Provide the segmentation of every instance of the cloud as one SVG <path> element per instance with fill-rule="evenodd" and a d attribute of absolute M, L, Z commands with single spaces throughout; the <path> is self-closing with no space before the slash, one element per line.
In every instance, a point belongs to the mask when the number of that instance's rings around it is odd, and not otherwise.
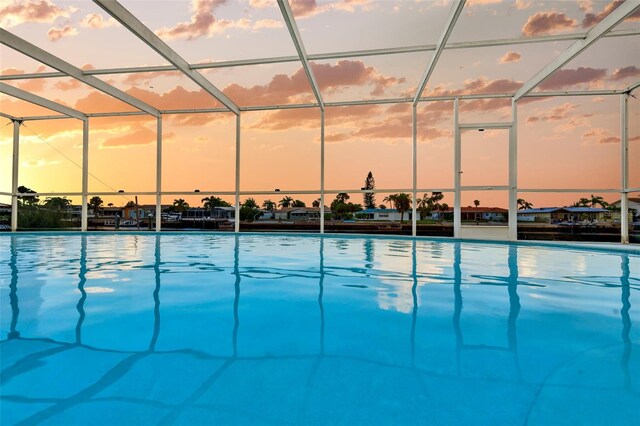
<path fill-rule="evenodd" d="M 568 17 L 563 13 L 552 11 L 550 12 L 539 12 L 529 17 L 522 29 L 523 36 L 531 36 L 540 35 L 553 33 L 559 31 L 564 31 L 572 29 L 577 25 L 577 21 Z"/>
<path fill-rule="evenodd" d="M 609 134 L 608 130 L 601 128 L 593 128 L 583 133 L 582 138 L 597 138 L 597 143 L 602 144 L 620 143 L 620 138 L 616 136 L 613 136 Z"/>
<path fill-rule="evenodd" d="M 156 132 L 144 127 L 143 127 L 133 131 L 129 130 L 124 134 L 120 136 L 110 138 L 106 138 L 101 141 L 100 146 L 102 148 L 118 148 L 151 144 L 155 144 L 157 140 Z"/>
<path fill-rule="evenodd" d="M 640 68 L 633 66 L 628 66 L 614 70 L 610 77 L 610 80 L 617 81 L 632 77 L 636 77 L 640 76 Z"/>
<path fill-rule="evenodd" d="M 32 160 L 24 161 L 21 163 L 21 167 L 26 168 L 38 168 L 52 165 L 56 165 L 61 163 L 61 161 L 57 160 L 48 161 L 44 159 L 30 159 Z"/>
<path fill-rule="evenodd" d="M 41 78 L 34 79 L 29 79 L 25 81 L 22 81 L 17 84 L 20 89 L 34 93 L 43 91 L 45 86 L 47 82 L 47 79 Z"/>
<path fill-rule="evenodd" d="M 50 41 L 54 42 L 64 37 L 74 36 L 78 34 L 76 29 L 70 25 L 66 25 L 63 27 L 53 27 L 48 30 L 47 35 Z"/>
<path fill-rule="evenodd" d="M 79 22 L 82 27 L 94 29 L 102 29 L 118 25 L 118 22 L 114 18 L 110 18 L 106 19 L 101 14 L 97 13 L 92 13 L 87 15 Z"/>
<path fill-rule="evenodd" d="M 374 67 L 366 66 L 361 60 L 340 60 L 335 65 L 311 63 L 311 66 L 319 86 L 322 91 L 334 92 L 338 89 L 348 86 L 360 86 L 370 84 L 374 86 L 371 95 L 379 96 L 384 93 L 384 89 L 390 86 L 406 82 L 404 77 L 399 78 L 381 75 Z M 303 74 L 303 70 L 301 69 L 297 72 Z"/>
<path fill-rule="evenodd" d="M 359 8 L 370 7 L 371 3 L 369 0 L 344 0 L 341 2 L 335 2 L 319 4 L 316 0 L 292 0 L 290 3 L 292 11 L 296 19 L 304 18 L 335 10 L 344 12 L 353 13 Z"/>
<path fill-rule="evenodd" d="M 54 87 L 58 89 L 58 90 L 67 91 L 78 89 L 82 87 L 83 87 L 83 85 L 80 81 L 73 78 L 69 78 L 71 79 L 65 79 L 59 80 L 55 83 Z"/>
<path fill-rule="evenodd" d="M 169 38 L 180 38 L 184 37 L 188 40 L 194 39 L 211 34 L 214 30 L 216 19 L 213 12 L 216 8 L 225 3 L 226 0 L 192 0 L 191 7 L 193 14 L 189 22 L 180 23 L 173 27 L 169 28 L 163 28 L 157 31 L 158 36 Z"/>
<path fill-rule="evenodd" d="M 522 82 L 506 79 L 488 80 L 485 76 L 474 79 L 464 80 L 462 89 L 450 90 L 446 89 L 442 86 L 437 86 L 427 93 L 430 96 L 454 96 L 466 94 L 498 94 L 513 93 L 522 86 Z"/>
<path fill-rule="evenodd" d="M 576 69 L 561 69 L 552 74 L 549 78 L 545 79 L 539 86 L 542 90 L 552 90 L 585 83 L 594 83 L 602 80 L 606 77 L 607 71 L 606 69 L 599 69 L 588 67 L 580 67 Z"/>
<path fill-rule="evenodd" d="M 591 27 L 596 24 L 600 22 L 613 11 L 621 5 L 625 1 L 621 0 L 614 0 L 606 5 L 602 11 L 596 14 L 587 12 L 582 22 L 582 27 L 586 29 Z M 640 19 L 640 9 L 629 16 L 627 19 L 634 20 Z M 589 12 L 593 11 L 593 3 L 590 6 Z"/>
<path fill-rule="evenodd" d="M 579 107 L 578 105 L 570 103 L 565 103 L 545 113 L 540 114 L 529 117 L 527 120 L 528 123 L 532 123 L 540 121 L 559 121 L 564 119 L 568 116 L 570 112 Z"/>
<path fill-rule="evenodd" d="M 136 86 L 142 84 L 149 84 L 153 80 L 157 78 L 164 77 L 172 77 L 181 76 L 183 72 L 175 70 L 177 71 L 163 71 L 144 73 L 132 73 L 127 75 L 122 81 L 124 83 L 132 86 Z"/>
<path fill-rule="evenodd" d="M 505 63 L 516 62 L 520 61 L 521 57 L 521 54 L 517 52 L 513 51 L 510 51 L 500 58 L 498 62 L 501 63 Z"/>
<path fill-rule="evenodd" d="M 9 28 L 25 23 L 51 23 L 60 17 L 68 18 L 76 9 L 72 7 L 61 8 L 57 6 L 49 0 L 41 0 L 19 1 L 16 0 L 4 2 L 0 9 L 0 27 Z"/>
<path fill-rule="evenodd" d="M 264 19 L 255 21 L 245 18 L 235 20 L 217 19 L 213 12 L 220 6 L 227 2 L 224 0 L 191 0 L 191 8 L 193 13 L 189 22 L 185 22 L 179 23 L 172 27 L 166 28 L 162 28 L 156 31 L 157 35 L 166 39 L 179 38 L 184 38 L 190 40 L 222 33 L 228 29 L 235 28 L 245 30 L 257 31 L 261 29 L 279 28 L 283 27 L 283 22 L 272 19 Z"/>

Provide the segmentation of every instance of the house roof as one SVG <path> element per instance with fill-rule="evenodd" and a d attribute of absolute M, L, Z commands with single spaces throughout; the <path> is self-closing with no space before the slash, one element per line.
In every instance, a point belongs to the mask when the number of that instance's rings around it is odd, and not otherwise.
<path fill-rule="evenodd" d="M 282 208 L 274 211 L 277 213 L 280 212 L 289 212 L 294 211 L 301 210 L 309 212 L 317 212 L 321 211 L 319 207 L 290 207 L 286 208 Z M 328 212 L 331 210 L 327 207 L 325 207 L 323 211 Z"/>
<path fill-rule="evenodd" d="M 518 211 L 518 214 L 525 214 L 548 213 L 558 212 L 579 213 L 600 213 L 608 211 L 602 208 L 584 207 L 544 207 L 542 208 L 524 209 Z"/>
<path fill-rule="evenodd" d="M 631 202 L 635 203 L 639 203 L 640 205 L 640 198 L 638 197 L 630 197 L 627 199 Z M 621 200 L 619 199 L 615 201 L 610 204 L 613 205 L 621 204 Z"/>
<path fill-rule="evenodd" d="M 399 213 L 399 211 L 395 209 L 386 209 L 388 208 L 382 209 L 378 208 L 375 208 L 371 209 L 366 209 L 361 211 L 355 212 L 358 213 L 393 213 L 391 212 Z"/>
<path fill-rule="evenodd" d="M 465 207 L 461 207 L 461 212 L 464 213 L 508 213 L 508 209 L 497 207 L 474 207 L 469 206 Z M 450 207 L 447 213 L 450 213 L 454 211 L 454 207 Z"/>

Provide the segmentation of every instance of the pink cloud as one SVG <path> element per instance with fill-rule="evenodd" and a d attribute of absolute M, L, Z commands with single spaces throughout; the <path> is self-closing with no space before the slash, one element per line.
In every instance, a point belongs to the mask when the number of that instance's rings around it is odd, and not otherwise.
<path fill-rule="evenodd" d="M 544 90 L 550 90 L 559 89 L 578 84 L 599 82 L 606 77 L 607 71 L 606 69 L 597 69 L 589 67 L 580 67 L 576 69 L 561 69 L 557 71 L 539 85 L 540 88 Z"/>
<path fill-rule="evenodd" d="M 565 103 L 545 113 L 540 113 L 534 116 L 529 117 L 527 120 L 528 123 L 531 123 L 539 121 L 559 121 L 564 119 L 568 117 L 569 113 L 578 107 L 578 105 L 569 103 Z"/>
<path fill-rule="evenodd" d="M 163 28 L 157 31 L 158 36 L 169 38 L 180 38 L 184 37 L 188 40 L 194 39 L 211 34 L 214 30 L 214 26 L 217 20 L 213 14 L 215 9 L 226 2 L 226 0 L 192 0 L 191 7 L 193 14 L 189 22 L 182 22 L 171 28 Z"/>
<path fill-rule="evenodd" d="M 190 40 L 221 33 L 228 29 L 235 28 L 243 30 L 259 31 L 261 29 L 279 28 L 284 26 L 281 20 L 265 19 L 254 21 L 247 18 L 243 18 L 235 20 L 219 19 L 214 15 L 214 11 L 220 6 L 226 3 L 226 0 L 192 0 L 191 7 L 193 13 L 189 22 L 185 22 L 179 23 L 172 27 L 166 28 L 162 28 L 156 31 L 157 35 L 168 39 L 175 38 L 183 38 Z"/>
<path fill-rule="evenodd" d="M 575 27 L 577 23 L 577 21 L 568 17 L 563 13 L 552 11 L 550 12 L 539 12 L 529 17 L 522 29 L 523 35 L 528 36 L 540 35 L 569 30 Z"/>
<path fill-rule="evenodd" d="M 70 25 L 66 25 L 63 27 L 53 27 L 48 30 L 47 35 L 50 40 L 54 42 L 64 37 L 74 36 L 78 34 L 76 29 Z"/>
<path fill-rule="evenodd" d="M 152 131 L 145 127 L 143 127 L 133 131 L 129 131 L 124 135 L 106 139 L 101 142 L 100 147 L 103 148 L 111 148 L 131 146 L 140 145 L 155 144 L 157 140 L 156 132 Z"/>
<path fill-rule="evenodd" d="M 520 53 L 514 51 L 510 51 L 503 56 L 499 59 L 499 63 L 507 63 L 516 62 L 520 61 L 521 57 Z"/>
<path fill-rule="evenodd" d="M 114 18 L 105 19 L 104 16 L 98 13 L 92 13 L 88 14 L 81 20 L 80 25 L 87 28 L 96 29 L 102 29 L 118 25 L 118 23 Z"/>
<path fill-rule="evenodd" d="M 602 11 L 596 14 L 587 12 L 582 22 L 582 28 L 589 28 L 595 25 L 600 22 L 613 11 L 621 5 L 625 1 L 621 0 L 614 0 L 606 5 Z M 631 20 L 635 20 L 640 19 L 640 9 L 629 16 L 627 19 Z"/>
<path fill-rule="evenodd" d="M 640 68 L 633 66 L 628 66 L 614 70 L 610 77 L 611 80 L 617 81 L 632 77 L 636 77 L 640 76 Z"/>
<path fill-rule="evenodd" d="M 41 0 L 19 1 L 4 2 L 0 9 L 0 26 L 8 28 L 19 25 L 23 23 L 51 23 L 60 17 L 64 17 L 68 18 L 76 9 L 71 7 L 63 8 L 59 7 L 49 0 Z"/>

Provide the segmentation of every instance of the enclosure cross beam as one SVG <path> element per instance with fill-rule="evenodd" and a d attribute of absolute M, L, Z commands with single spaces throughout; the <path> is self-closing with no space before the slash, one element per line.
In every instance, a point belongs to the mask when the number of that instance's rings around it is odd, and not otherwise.
<path fill-rule="evenodd" d="M 153 32 L 118 2 L 114 0 L 94 0 L 94 2 L 108 13 L 130 31 L 173 65 L 180 71 L 204 90 L 223 104 L 237 115 L 240 113 L 238 106 L 200 73 L 191 69 L 188 63 Z"/>
<path fill-rule="evenodd" d="M 0 27 L 0 43 L 36 60 L 82 82 L 149 114 L 157 117 L 159 113 L 157 109 L 138 99 L 95 77 L 90 75 L 85 75 L 82 70 L 9 32 Z"/>
<path fill-rule="evenodd" d="M 640 2 L 631 0 L 633 1 L 625 1 L 601 21 L 588 31 L 584 39 L 575 42 L 541 70 L 522 86 L 514 95 L 514 100 L 517 101 L 535 88 L 547 78 L 574 58 L 606 34 L 613 28 L 634 12 L 640 8 Z"/>
<path fill-rule="evenodd" d="M 452 7 L 444 29 L 440 37 L 436 46 L 436 49 L 430 61 L 425 70 L 417 89 L 413 102 L 414 107 L 419 102 L 421 94 L 426 86 L 429 79 L 435 68 L 440 57 L 460 15 L 467 0 L 456 0 Z"/>
<path fill-rule="evenodd" d="M 640 81 L 636 82 L 627 87 L 624 91 L 626 93 L 631 93 L 631 92 L 639 87 L 640 87 Z"/>
<path fill-rule="evenodd" d="M 278 4 L 281 10 L 284 19 L 292 39 L 297 51 L 304 70 L 306 74 L 320 108 L 324 111 L 324 103 L 317 83 L 309 62 L 309 60 L 290 6 L 288 0 L 278 0 Z"/>
<path fill-rule="evenodd" d="M 0 93 L 8 95 L 39 106 L 52 110 L 70 117 L 76 118 L 80 120 L 86 120 L 87 116 L 83 113 L 79 111 L 31 93 L 5 83 L 0 82 Z"/>

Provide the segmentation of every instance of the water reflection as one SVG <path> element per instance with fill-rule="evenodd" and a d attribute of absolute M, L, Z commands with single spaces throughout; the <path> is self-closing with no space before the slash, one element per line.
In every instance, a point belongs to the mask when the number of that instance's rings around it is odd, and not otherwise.
<path fill-rule="evenodd" d="M 88 346 L 82 340 L 83 324 L 86 319 L 85 303 L 94 296 L 85 290 L 90 270 L 88 258 L 92 255 L 87 246 L 89 237 L 84 235 L 80 237 L 79 271 L 77 275 L 77 286 L 80 296 L 76 306 L 75 342 L 54 341 L 45 337 L 25 337 L 19 331 L 19 237 L 11 236 L 9 300 L 11 311 L 10 327 L 4 345 L 17 342 L 55 345 L 44 350 L 34 349 L 2 365 L 2 401 L 17 403 L 26 414 L 20 418 L 25 423 L 58 421 L 64 413 L 90 402 L 103 401 L 101 395 L 129 375 L 141 374 L 139 380 L 155 380 L 135 368 L 148 362 L 150 358 L 179 354 L 185 363 L 200 361 L 210 366 L 201 371 L 203 378 L 183 399 L 171 402 L 142 398 L 121 397 L 121 401 L 164 408 L 158 423 L 169 424 L 184 422 L 183 415 L 196 406 L 203 410 L 202 401 L 230 371 L 246 369 L 244 363 L 270 363 L 276 361 L 308 360 L 302 400 L 296 415 L 296 421 L 303 424 L 312 411 L 312 406 L 328 370 L 342 363 L 357 362 L 368 366 L 362 369 L 375 376 L 379 368 L 398 371 L 415 379 L 422 395 L 429 395 L 426 384 L 445 379 L 451 383 L 463 377 L 462 384 L 469 380 L 462 368 L 463 354 L 469 351 L 502 351 L 511 354 L 515 368 L 509 378 L 499 380 L 529 389 L 546 385 L 538 379 L 524 378 L 519 351 L 518 321 L 524 309 L 519 291 L 541 285 L 527 278 L 521 278 L 518 269 L 519 246 L 505 245 L 507 275 L 495 276 L 477 274 L 478 270 L 468 271 L 464 243 L 453 242 L 450 275 L 442 280 L 453 289 L 453 303 L 450 330 L 434 330 L 455 342 L 455 374 L 450 376 L 427 363 L 430 358 L 419 353 L 429 336 L 419 336 L 417 331 L 421 323 L 437 313 L 420 307 L 420 286 L 430 277 L 418 271 L 418 265 L 444 256 L 443 243 L 432 244 L 431 249 L 421 253 L 417 246 L 426 247 L 418 240 L 394 242 L 391 246 L 393 254 L 411 262 L 410 270 L 396 273 L 377 269 L 383 261 L 375 258 L 385 254 L 381 251 L 376 252 L 373 239 L 364 240 L 360 257 L 363 268 L 350 268 L 335 265 L 340 257 L 328 257 L 325 252 L 326 238 L 317 238 L 318 260 L 313 270 L 301 270 L 289 265 L 250 266 L 252 251 L 242 251 L 243 236 L 233 235 L 233 263 L 229 268 L 211 263 L 201 262 L 203 273 L 228 273 L 233 284 L 233 326 L 229 331 L 231 335 L 231 356 L 200 352 L 190 347 L 169 351 L 157 349 L 161 331 L 161 295 L 163 274 L 173 273 L 182 265 L 162 262 L 162 236 L 145 237 L 154 239 L 153 262 L 142 267 L 153 271 L 153 331 L 146 351 L 118 350 Z M 346 349 L 326 344 L 327 320 L 331 321 L 337 295 L 333 280 L 327 285 L 327 277 L 342 281 L 358 277 L 400 287 L 410 283 L 411 314 L 403 316 L 407 328 L 394 333 L 409 333 L 408 347 L 399 349 L 409 354 L 406 362 L 401 359 L 368 357 L 351 353 Z M 238 337 L 247 333 L 246 327 L 241 328 L 241 287 L 243 278 L 254 280 L 279 279 L 317 279 L 318 329 L 314 327 L 297 336 L 291 336 L 292 341 L 310 339 L 319 344 L 317 353 L 303 354 L 271 353 L 260 356 L 239 354 Z M 40 371 L 47 373 L 45 360 L 78 350 L 82 350 L 88 362 L 99 353 L 119 354 L 120 358 L 97 381 L 76 390 L 68 396 L 49 400 L 45 409 L 37 395 L 40 389 L 35 388 L 27 394 L 12 394 L 11 383 L 20 376 Z M 482 279 L 478 284 L 505 287 L 504 300 L 509 309 L 502 318 L 506 317 L 506 346 L 466 343 L 462 323 L 465 312 L 464 298 L 467 285 L 463 280 L 467 275 Z M 622 253 L 620 257 L 620 316 L 622 323 L 622 356 L 620 362 L 626 390 L 631 391 L 633 386 L 632 349 L 631 284 L 629 255 Z M 344 238 L 332 243 L 340 254 L 353 250 L 354 240 Z M 358 292 L 374 292 L 369 286 L 351 287 L 347 291 Z M 135 252 L 143 252 L 143 245 L 137 236 L 134 240 Z M 229 334 L 214 337 L 228 342 Z M 492 377 L 484 376 L 483 381 L 497 383 Z M 199 330 L 184 329 L 184 333 L 199 333 Z M 100 269 L 106 263 L 95 263 L 94 268 Z M 69 354 L 69 363 L 78 361 Z M 112 313 L 117 315 L 118 306 L 114 306 Z M 612 288 L 608 281 L 602 288 Z M 394 311 L 392 315 L 405 315 Z M 327 304 L 333 308 L 325 310 Z"/>

